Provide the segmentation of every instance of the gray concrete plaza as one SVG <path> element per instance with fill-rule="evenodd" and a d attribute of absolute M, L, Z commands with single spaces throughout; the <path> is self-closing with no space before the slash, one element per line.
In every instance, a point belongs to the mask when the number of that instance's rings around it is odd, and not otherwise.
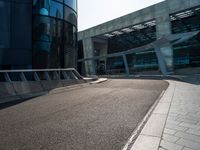
<path fill-rule="evenodd" d="M 3 108 L 0 111 L 0 149 L 6 149 L 10 150 L 17 149 L 41 149 L 88 150 L 119 150 L 123 147 L 134 130 L 163 90 L 164 90 L 168 87 L 168 83 L 164 81 L 158 80 L 114 79 L 109 79 L 108 81 L 98 84 L 84 84 L 68 88 L 64 88 L 53 90 L 47 95 L 35 98 L 9 107 Z"/>
<path fill-rule="evenodd" d="M 137 139 L 133 146 L 131 150 L 191 150 L 200 150 L 200 90 L 199 81 L 194 82 L 195 79 L 193 77 L 192 84 L 190 82 L 168 81 L 170 83 L 169 87 L 162 98 L 152 114 L 150 118 Z"/>

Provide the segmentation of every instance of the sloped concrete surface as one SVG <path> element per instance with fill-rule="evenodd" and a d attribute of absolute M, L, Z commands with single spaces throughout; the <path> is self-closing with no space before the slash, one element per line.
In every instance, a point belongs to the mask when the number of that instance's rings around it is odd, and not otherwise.
<path fill-rule="evenodd" d="M 163 90 L 165 90 L 168 86 L 167 82 L 159 80 L 145 80 L 123 79 L 109 79 L 108 81 L 97 84 L 85 84 L 80 87 L 68 88 L 64 90 L 63 88 L 47 95 L 35 98 L 25 102 L 1 109 L 0 110 L 0 149 L 8 150 L 19 149 L 32 149 L 73 150 L 120 150 L 124 145 L 126 143 L 132 132 L 148 111 Z M 151 139 L 154 143 L 153 147 L 157 145 L 157 138 Z"/>

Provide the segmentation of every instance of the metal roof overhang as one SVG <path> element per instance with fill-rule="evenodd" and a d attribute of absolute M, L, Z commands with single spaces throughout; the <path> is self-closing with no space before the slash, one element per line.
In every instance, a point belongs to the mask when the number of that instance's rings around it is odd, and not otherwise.
<path fill-rule="evenodd" d="M 81 62 L 91 60 L 96 60 L 104 58 L 116 57 L 125 55 L 135 53 L 148 51 L 150 49 L 154 48 L 154 46 L 161 47 L 165 45 L 170 43 L 172 46 L 176 44 L 181 43 L 188 40 L 197 35 L 200 31 L 195 31 L 191 32 L 183 33 L 178 34 L 166 35 L 159 39 L 149 44 L 136 48 L 135 48 L 125 51 L 111 54 L 98 56 L 94 57 L 86 58 L 77 60 L 79 61 L 77 62 Z"/>

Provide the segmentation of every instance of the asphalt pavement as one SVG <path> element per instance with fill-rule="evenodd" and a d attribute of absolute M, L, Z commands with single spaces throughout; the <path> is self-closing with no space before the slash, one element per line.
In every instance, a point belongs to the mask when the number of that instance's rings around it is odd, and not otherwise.
<path fill-rule="evenodd" d="M 109 79 L 108 81 L 97 84 L 86 84 L 80 87 L 69 88 L 50 92 L 50 94 L 35 98 L 9 107 L 3 108 L 0 111 L 0 149 L 12 150 L 15 149 L 30 149 L 75 150 L 120 150 L 125 145 L 133 131 L 148 111 L 163 90 L 165 90 L 168 86 L 167 82 L 160 80 L 116 79 Z"/>

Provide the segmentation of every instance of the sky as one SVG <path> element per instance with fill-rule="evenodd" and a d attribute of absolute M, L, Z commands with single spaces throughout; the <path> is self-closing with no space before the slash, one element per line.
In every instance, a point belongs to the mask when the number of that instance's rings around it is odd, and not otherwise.
<path fill-rule="evenodd" d="M 133 12 L 149 6 L 157 3 L 162 1 L 164 0 L 78 0 L 78 30 L 81 31 L 100 24 L 119 17 Z"/>

